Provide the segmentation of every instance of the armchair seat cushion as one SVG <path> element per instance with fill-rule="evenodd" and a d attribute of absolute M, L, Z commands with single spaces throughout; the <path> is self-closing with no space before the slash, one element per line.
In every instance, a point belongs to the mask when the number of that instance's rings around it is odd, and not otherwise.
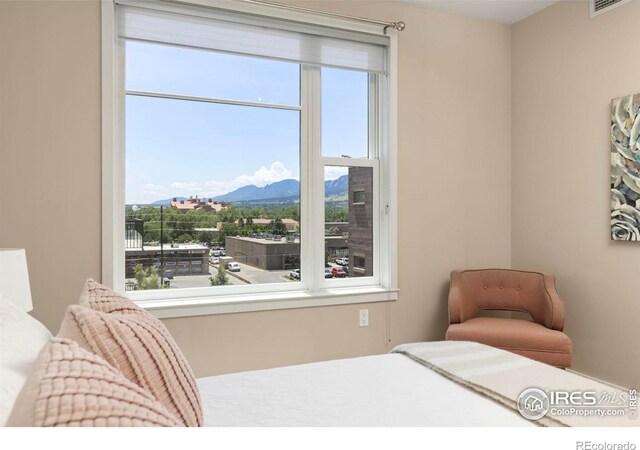
<path fill-rule="evenodd" d="M 473 341 L 510 351 L 535 360 L 559 367 L 566 368 L 571 366 L 572 343 L 569 337 L 560 331 L 550 329 L 531 321 L 515 319 L 484 317 L 476 317 L 460 323 L 450 325 L 446 334 L 446 340 Z"/>

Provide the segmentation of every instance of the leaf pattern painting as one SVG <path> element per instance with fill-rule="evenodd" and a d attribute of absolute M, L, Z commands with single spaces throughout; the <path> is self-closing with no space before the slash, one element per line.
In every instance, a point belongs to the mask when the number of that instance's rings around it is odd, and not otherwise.
<path fill-rule="evenodd" d="M 640 241 L 640 93 L 612 100 L 611 117 L 611 240 Z"/>

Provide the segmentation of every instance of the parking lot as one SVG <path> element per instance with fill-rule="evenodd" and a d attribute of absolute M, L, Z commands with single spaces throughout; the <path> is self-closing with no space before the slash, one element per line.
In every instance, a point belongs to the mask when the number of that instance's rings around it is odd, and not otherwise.
<path fill-rule="evenodd" d="M 217 275 L 217 265 L 215 268 L 211 266 L 209 275 L 175 276 L 170 282 L 170 287 L 174 288 L 211 287 L 210 277 Z M 234 277 L 229 276 L 230 285 L 243 285 L 248 283 L 246 283 Z"/>
<path fill-rule="evenodd" d="M 227 271 L 227 274 L 231 277 L 237 277 L 246 281 L 250 284 L 256 284 L 279 283 L 291 281 L 288 277 L 290 271 L 286 270 L 267 271 L 242 263 L 238 263 L 241 269 L 240 272 L 231 272 Z M 216 271 L 212 273 L 217 273 L 217 266 L 212 266 L 212 270 Z"/>
<path fill-rule="evenodd" d="M 226 271 L 231 286 L 232 285 L 259 284 L 290 282 L 288 270 L 266 271 L 239 262 L 240 272 L 234 272 Z M 218 274 L 218 265 L 210 264 L 209 275 L 175 276 L 170 282 L 171 288 L 209 287 L 211 284 L 209 278 Z"/>
<path fill-rule="evenodd" d="M 234 272 L 226 271 L 230 285 L 261 284 L 265 284 L 289 282 L 296 282 L 299 280 L 291 280 L 289 277 L 290 270 L 283 270 L 267 271 L 242 263 L 238 263 L 240 267 L 240 272 Z M 175 276 L 170 282 L 170 287 L 174 289 L 200 287 L 211 287 L 210 276 L 216 276 L 218 272 L 218 264 L 209 264 L 209 274 L 203 275 Z M 342 267 L 331 262 L 327 269 L 331 270 L 334 267 Z"/>

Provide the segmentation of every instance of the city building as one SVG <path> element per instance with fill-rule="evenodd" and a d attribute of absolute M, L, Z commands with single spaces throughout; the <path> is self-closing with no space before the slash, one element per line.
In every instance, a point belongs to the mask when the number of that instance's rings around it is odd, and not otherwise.
<path fill-rule="evenodd" d="M 349 260 L 349 277 L 369 276 L 373 275 L 373 175 L 372 169 L 367 167 L 350 167 L 349 172 L 348 212 Z"/>
<path fill-rule="evenodd" d="M 349 256 L 349 240 L 348 236 L 343 235 L 339 235 L 329 236 L 325 235 L 325 263 L 329 261 L 329 259 L 341 258 Z"/>
<path fill-rule="evenodd" d="M 156 267 L 159 274 L 161 267 L 164 267 L 164 275 L 169 277 L 174 276 L 197 275 L 209 275 L 209 262 L 208 264 L 209 250 L 207 247 L 197 244 L 166 244 L 162 246 L 158 245 L 139 247 L 129 247 L 128 245 L 125 249 L 125 278 L 133 278 L 135 273 L 135 267 L 141 263 L 145 268 Z M 127 245 L 131 243 L 128 239 Z"/>
<path fill-rule="evenodd" d="M 216 228 L 212 227 L 208 227 L 204 228 L 193 228 L 193 230 L 196 234 L 200 232 L 204 232 L 211 233 L 211 239 L 213 240 L 217 240 L 219 232 L 220 231 Z"/>
<path fill-rule="evenodd" d="M 349 236 L 349 222 L 325 222 L 325 236 L 342 236 L 348 238 Z"/>
<path fill-rule="evenodd" d="M 265 270 L 286 270 L 299 267 L 300 261 L 300 243 L 299 239 L 290 239 L 277 236 L 273 237 L 231 237 L 227 236 L 225 240 L 225 245 L 227 256 L 233 257 L 234 261 L 250 265 Z"/>
<path fill-rule="evenodd" d="M 136 266 L 142 264 L 144 268 L 157 267 L 160 274 L 160 268 L 164 266 L 164 275 L 169 276 L 198 275 L 209 274 L 209 266 L 208 262 L 209 248 L 198 244 L 183 244 L 145 245 L 143 240 L 144 226 L 144 220 L 137 218 L 127 218 L 125 224 L 125 278 L 133 278 Z M 202 231 L 218 231 L 212 228 L 203 228 Z"/>
<path fill-rule="evenodd" d="M 205 211 L 215 211 L 217 212 L 227 207 L 229 203 L 225 202 L 214 201 L 211 199 L 201 199 L 197 196 L 193 196 L 186 200 L 180 200 L 174 196 L 170 203 L 171 207 L 180 210 L 185 211 L 201 209 Z"/>
<path fill-rule="evenodd" d="M 286 228 L 287 232 L 294 232 L 298 231 L 299 222 L 293 219 L 285 218 L 286 219 L 281 219 Z M 253 225 L 270 225 L 273 221 L 273 219 L 256 218 L 252 218 Z M 217 224 L 217 229 L 221 230 L 224 223 L 219 221 Z M 240 220 L 237 220 L 232 223 L 238 224 Z M 246 219 L 243 219 L 245 222 L 246 224 Z"/>
<path fill-rule="evenodd" d="M 236 261 L 243 263 L 265 270 L 286 270 L 299 267 L 299 257 L 300 249 L 299 238 L 285 238 L 277 236 L 273 237 L 237 237 L 226 237 L 225 242 L 226 253 Z M 330 258 L 349 257 L 349 239 L 344 236 L 325 236 L 325 263 Z"/>

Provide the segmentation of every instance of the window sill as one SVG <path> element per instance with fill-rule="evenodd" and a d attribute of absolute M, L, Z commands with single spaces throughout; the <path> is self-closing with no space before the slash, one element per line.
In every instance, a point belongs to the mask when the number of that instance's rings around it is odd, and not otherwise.
<path fill-rule="evenodd" d="M 342 288 L 328 289 L 312 293 L 300 291 L 227 296 L 220 298 L 213 297 L 183 298 L 178 299 L 172 298 L 153 300 L 138 301 L 137 304 L 159 318 L 171 318 L 259 311 L 338 305 L 394 301 L 398 299 L 398 290 L 389 289 L 378 286 L 376 287 Z"/>

